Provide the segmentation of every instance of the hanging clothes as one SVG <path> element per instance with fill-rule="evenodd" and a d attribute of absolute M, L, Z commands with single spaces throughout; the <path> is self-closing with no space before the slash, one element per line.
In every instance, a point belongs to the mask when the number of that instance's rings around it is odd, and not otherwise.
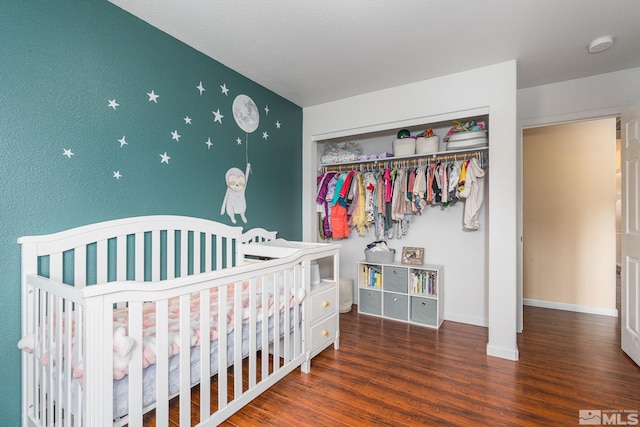
<path fill-rule="evenodd" d="M 319 183 L 317 195 L 316 199 L 317 209 L 320 215 L 321 224 L 319 226 L 321 229 L 320 237 L 324 239 L 331 237 L 331 230 L 329 218 L 330 216 L 330 201 L 333 196 L 330 190 L 332 181 L 334 182 L 333 187 L 335 189 L 335 176 L 338 174 L 334 172 L 327 172 Z"/>
<path fill-rule="evenodd" d="M 466 181 L 463 190 L 460 192 L 459 197 L 465 199 L 463 219 L 463 227 L 467 230 L 478 230 L 480 225 L 478 219 L 479 211 L 483 201 L 484 187 L 484 178 L 485 172 L 480 166 L 476 158 L 472 158 L 469 162 L 466 169 Z"/>
<path fill-rule="evenodd" d="M 337 172 L 326 172 L 320 175 L 317 180 L 318 190 L 316 199 L 319 218 L 319 234 L 322 239 L 331 238 L 347 238 L 352 228 L 356 230 L 360 236 L 365 236 L 369 228 L 374 228 L 376 240 L 399 239 L 407 235 L 414 216 L 423 214 L 428 205 L 438 206 L 442 209 L 455 204 L 460 200 L 464 201 L 463 216 L 463 229 L 468 230 L 477 230 L 480 226 L 478 217 L 483 201 L 485 171 L 479 158 L 459 160 L 454 155 L 422 159 L 411 167 L 409 161 L 390 162 L 379 165 L 383 167 L 373 171 L 362 171 L 356 170 Z"/>
<path fill-rule="evenodd" d="M 371 224 L 375 222 L 374 202 L 375 198 L 375 188 L 376 180 L 375 176 L 373 172 L 366 172 L 364 176 L 364 180 L 363 184 L 365 189 L 366 198 L 365 205 L 365 211 L 367 222 Z"/>
<path fill-rule="evenodd" d="M 359 235 L 364 237 L 370 224 L 365 213 L 366 197 L 364 186 L 363 174 L 358 173 L 354 180 L 355 184 L 353 201 L 348 212 L 350 213 L 350 224 L 357 230 Z"/>
<path fill-rule="evenodd" d="M 425 195 L 426 189 L 426 170 L 423 166 L 416 169 L 415 177 L 416 176 L 412 190 L 414 204 L 416 211 L 421 213 L 426 205 Z"/>
<path fill-rule="evenodd" d="M 458 160 L 447 164 L 448 178 L 448 203 L 452 205 L 455 204 L 458 199 L 456 195 L 457 188 L 461 170 L 461 164 Z"/>

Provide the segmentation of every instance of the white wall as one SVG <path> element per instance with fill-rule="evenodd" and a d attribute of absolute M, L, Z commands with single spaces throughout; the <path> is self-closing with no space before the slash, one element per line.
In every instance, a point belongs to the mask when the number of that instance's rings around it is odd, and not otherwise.
<path fill-rule="evenodd" d="M 518 103 L 518 121 L 520 126 L 533 126 L 616 115 L 640 99 L 640 67 L 616 72 L 524 89 L 517 91 Z"/>
<path fill-rule="evenodd" d="M 303 174 L 304 178 L 303 215 L 304 240 L 317 240 L 315 205 L 317 163 L 317 141 L 346 136 L 442 121 L 463 117 L 490 114 L 490 175 L 488 188 L 487 227 L 488 234 L 484 238 L 484 271 L 478 270 L 477 282 L 469 283 L 467 292 L 449 295 L 446 290 L 445 316 L 455 317 L 472 307 L 483 308 L 475 312 L 489 328 L 488 354 L 514 360 L 518 358 L 516 335 L 517 317 L 516 234 L 516 61 L 508 61 L 503 63 L 429 80 L 370 93 L 303 109 Z M 464 268 L 454 253 L 441 255 L 445 269 L 445 278 L 449 278 L 448 270 Z M 350 268 L 345 254 L 341 259 L 341 269 Z"/>

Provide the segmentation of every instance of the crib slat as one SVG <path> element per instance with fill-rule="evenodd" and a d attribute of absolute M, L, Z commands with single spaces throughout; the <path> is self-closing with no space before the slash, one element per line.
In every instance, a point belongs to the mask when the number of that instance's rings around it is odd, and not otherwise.
<path fill-rule="evenodd" d="M 75 407 L 69 403 L 69 407 L 79 421 L 80 420 L 84 419 L 82 397 L 79 381 L 74 381 L 69 377 L 69 387 L 67 391 L 68 398 L 67 402 L 74 402 L 72 397 L 75 396 Z M 82 319 L 82 306 L 70 303 L 72 310 L 69 311 L 68 318 L 74 325 L 76 336 L 81 337 L 82 335 L 83 324 Z M 82 354 L 82 340 L 76 340 L 76 342 L 72 349 L 68 352 L 75 361 L 83 359 Z M 69 368 L 69 376 L 73 376 L 73 372 Z M 71 336 L 71 328 L 70 329 L 69 333 Z M 68 420 L 71 420 L 70 415 Z"/>
<path fill-rule="evenodd" d="M 294 293 L 294 298 L 295 302 L 294 309 L 294 334 L 295 356 L 301 355 L 304 351 L 303 346 L 301 316 L 302 316 L 301 309 L 301 305 L 298 297 L 301 293 L 302 289 L 306 291 L 304 279 L 303 270 L 300 266 L 297 266 L 295 270 L 297 272 L 295 282 L 297 286 Z M 305 295 L 305 298 L 310 298 L 310 295 Z"/>
<path fill-rule="evenodd" d="M 135 233 L 135 281 L 144 281 L 145 275 L 145 268 L 144 233 Z"/>
<path fill-rule="evenodd" d="M 188 275 L 188 230 L 181 230 L 181 234 L 180 245 L 181 246 L 180 253 L 181 254 L 180 261 L 180 265 L 179 276 L 184 277 Z"/>
<path fill-rule="evenodd" d="M 269 337 L 269 290 L 266 282 L 268 279 L 267 275 L 261 276 L 262 314 L 262 339 L 261 348 L 263 357 L 262 358 L 262 362 L 261 377 L 263 382 L 268 377 L 269 371 L 268 343 Z"/>
<path fill-rule="evenodd" d="M 211 235 L 208 233 L 204 233 L 204 268 L 203 272 L 208 272 L 212 270 L 212 260 L 211 256 L 212 244 Z"/>
<path fill-rule="evenodd" d="M 179 328 L 180 334 L 180 394 L 179 400 L 180 408 L 180 420 L 179 424 L 187 426 L 190 425 L 191 416 L 190 369 L 190 294 L 180 296 L 180 324 Z"/>
<path fill-rule="evenodd" d="M 46 395 L 44 396 L 46 400 L 47 425 L 53 425 L 54 415 L 53 389 L 55 386 L 53 357 L 54 335 L 54 323 L 49 316 L 47 323 L 47 347 L 46 347 L 48 354 L 46 367 L 47 375 L 45 378 L 44 388 Z M 54 311 L 54 303 L 53 296 L 48 292 L 46 298 L 47 312 L 47 316 L 53 315 Z"/>
<path fill-rule="evenodd" d="M 66 385 L 66 393 L 64 399 L 65 403 L 65 407 L 71 407 L 73 386 L 72 365 L 72 361 L 74 349 L 72 336 L 73 324 L 73 303 L 66 301 L 64 309 L 65 332 L 64 345 L 65 350 L 64 377 L 64 382 Z M 65 426 L 70 427 L 72 419 L 71 414 L 67 413 L 65 417 Z"/>
<path fill-rule="evenodd" d="M 243 282 L 237 281 L 234 285 L 234 300 L 233 302 L 234 322 L 234 393 L 235 399 L 238 399 L 242 394 L 242 379 L 243 375 L 242 362 L 242 336 L 243 304 Z"/>
<path fill-rule="evenodd" d="M 169 348 L 168 339 L 168 300 L 164 299 L 156 302 L 156 402 L 166 402 L 169 400 L 168 384 L 168 352 L 163 350 Z M 168 405 L 164 404 L 160 404 L 156 406 L 156 417 L 158 426 L 167 426 L 169 421 L 168 414 Z"/>
<path fill-rule="evenodd" d="M 118 236 L 116 243 L 116 263 L 117 267 L 116 280 L 121 281 L 125 281 L 127 278 L 127 236 Z"/>
<path fill-rule="evenodd" d="M 223 263 L 222 265 L 223 255 L 223 249 L 222 240 L 223 242 L 222 236 L 218 235 L 215 236 L 216 242 L 216 258 L 215 269 L 218 270 L 224 268 Z"/>
<path fill-rule="evenodd" d="M 278 286 L 278 273 L 273 273 L 272 277 L 273 289 L 273 329 L 273 373 L 279 371 L 280 365 L 279 361 L 280 355 L 279 336 L 280 338 L 280 317 L 282 313 L 280 310 L 281 302 L 281 298 Z"/>
<path fill-rule="evenodd" d="M 211 311 L 211 289 L 206 289 L 200 292 L 200 384 L 200 420 L 201 422 L 207 419 L 210 413 L 210 384 L 211 380 L 210 357 L 211 325 L 210 319 Z"/>
<path fill-rule="evenodd" d="M 96 267 L 97 283 L 106 283 L 108 276 L 108 240 L 101 240 L 97 242 L 97 263 Z"/>
<path fill-rule="evenodd" d="M 77 414 L 77 420 L 84 420 L 84 396 L 81 390 L 81 386 L 79 381 L 74 381 L 74 388 L 76 399 L 76 406 L 75 414 Z M 75 311 L 75 332 L 77 337 L 82 337 L 84 328 L 84 310 L 83 306 L 77 305 Z M 74 352 L 74 360 L 84 360 L 84 344 L 82 340 L 77 340 Z"/>
<path fill-rule="evenodd" d="M 227 407 L 227 404 L 227 357 L 227 341 L 228 327 L 227 318 L 228 314 L 226 301 L 227 301 L 227 286 L 219 286 L 218 315 L 218 370 L 218 412 Z"/>
<path fill-rule="evenodd" d="M 74 286 L 79 288 L 86 286 L 86 255 L 87 251 L 86 246 L 82 246 L 74 248 Z"/>
<path fill-rule="evenodd" d="M 83 351 L 84 385 L 83 390 L 85 409 L 84 425 L 88 426 L 99 425 L 104 425 L 106 419 L 112 419 L 114 410 L 113 393 L 114 389 L 113 376 L 114 355 L 113 350 L 114 343 L 113 334 L 113 320 L 112 305 L 106 302 L 104 297 L 86 298 L 86 308 L 83 313 L 85 324 L 82 336 L 85 348 L 91 351 Z"/>
<path fill-rule="evenodd" d="M 141 347 L 142 339 L 142 302 L 136 301 L 130 301 L 128 304 L 128 314 L 129 318 L 128 325 L 128 335 L 139 345 L 135 345 L 131 351 L 131 358 L 129 362 L 129 388 L 128 392 L 129 406 L 129 426 L 134 427 L 142 425 L 142 403 L 143 399 L 142 380 L 142 351 Z"/>
<path fill-rule="evenodd" d="M 47 401 L 46 397 L 47 379 L 45 368 L 36 357 L 34 360 L 36 367 L 36 407 L 35 405 L 36 416 L 39 421 L 45 419 L 46 419 L 46 409 Z M 37 322 L 38 326 L 38 342 L 47 342 L 45 337 L 47 336 L 47 324 L 46 320 L 47 316 L 47 292 L 42 290 L 37 290 L 39 302 L 38 303 L 38 308 L 40 308 L 40 317 Z"/>
<path fill-rule="evenodd" d="M 156 282 L 160 280 L 160 276 L 162 265 L 160 258 L 160 230 L 154 230 L 151 234 L 151 238 L 152 240 L 151 245 L 152 247 L 151 264 L 152 273 L 151 278 L 152 281 Z"/>
<path fill-rule="evenodd" d="M 171 279 L 175 277 L 175 230 L 167 230 L 167 248 L 166 250 L 167 254 L 166 271 L 167 279 Z"/>
<path fill-rule="evenodd" d="M 290 304 L 291 291 L 293 276 L 293 272 L 290 268 L 284 271 L 284 279 L 283 304 L 284 310 L 282 311 L 283 317 L 283 328 L 284 332 L 283 337 L 284 344 L 283 349 L 283 356 L 285 364 L 291 360 L 290 347 L 290 335 L 291 331 L 290 326 L 290 308 L 292 308 Z"/>
<path fill-rule="evenodd" d="M 233 266 L 234 265 L 233 260 L 233 239 L 227 237 L 226 242 L 226 261 L 224 265 L 224 268 L 229 268 Z"/>
<path fill-rule="evenodd" d="M 23 412 L 29 412 L 34 419 L 38 419 L 36 412 L 39 407 L 37 393 L 39 381 L 38 370 L 39 364 L 34 354 L 23 353 L 21 358 L 26 369 L 23 369 L 23 381 L 25 381 L 30 385 L 25 389 L 23 386 Z M 36 342 L 40 342 L 38 320 L 40 299 L 38 290 L 31 288 L 28 292 L 33 305 L 29 303 L 25 306 L 23 305 L 23 317 L 26 321 L 22 328 L 28 325 L 26 329 L 23 329 L 23 336 L 33 332 Z M 28 311 L 25 307 L 29 307 Z"/>
<path fill-rule="evenodd" d="M 194 274 L 199 274 L 205 270 L 202 267 L 201 253 L 202 251 L 202 236 L 200 232 L 194 232 Z"/>
<path fill-rule="evenodd" d="M 250 299 L 249 304 L 251 316 L 250 315 L 249 334 L 249 371 L 248 375 L 249 385 L 249 389 L 252 389 L 256 384 L 256 379 L 257 371 L 256 367 L 257 363 L 257 358 L 256 337 L 258 316 L 253 314 L 257 312 L 257 305 L 256 282 L 256 278 L 251 278 L 249 281 L 249 297 Z"/>
<path fill-rule="evenodd" d="M 61 253 L 50 254 L 49 261 L 49 276 L 51 280 L 55 281 L 62 282 L 63 262 L 63 254 Z"/>
<path fill-rule="evenodd" d="M 54 312 L 50 314 L 54 317 L 55 342 L 56 346 L 51 351 L 50 357 L 52 357 L 55 364 L 55 381 L 52 383 L 55 395 L 54 406 L 55 409 L 54 416 L 56 420 L 62 420 L 62 408 L 63 406 L 61 401 L 63 394 L 63 373 L 64 357 L 63 352 L 65 348 L 63 341 L 63 322 L 64 318 L 63 311 L 63 299 L 57 296 L 53 298 Z"/>

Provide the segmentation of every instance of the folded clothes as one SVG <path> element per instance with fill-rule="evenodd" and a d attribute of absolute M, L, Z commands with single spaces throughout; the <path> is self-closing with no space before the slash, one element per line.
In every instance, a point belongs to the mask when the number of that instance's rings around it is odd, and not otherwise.
<path fill-rule="evenodd" d="M 388 247 L 386 241 L 375 241 L 367 245 L 367 249 L 373 252 L 386 251 L 388 252 L 393 250 Z"/>

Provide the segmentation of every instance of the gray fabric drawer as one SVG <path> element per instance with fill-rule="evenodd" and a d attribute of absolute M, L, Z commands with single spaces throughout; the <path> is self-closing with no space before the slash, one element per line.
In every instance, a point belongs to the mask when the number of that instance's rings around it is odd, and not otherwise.
<path fill-rule="evenodd" d="M 408 291 L 408 268 L 404 267 L 389 266 L 385 265 L 383 268 L 383 289 L 386 291 L 390 291 L 404 293 L 406 294 Z"/>
<path fill-rule="evenodd" d="M 411 296 L 411 307 L 410 320 L 422 324 L 436 327 L 438 322 L 437 313 L 437 301 L 433 299 L 417 297 Z"/>
<path fill-rule="evenodd" d="M 384 293 L 384 316 L 387 317 L 399 320 L 408 320 L 408 296 L 403 294 L 389 293 Z"/>
<path fill-rule="evenodd" d="M 377 290 L 359 288 L 359 298 L 358 302 L 359 306 L 359 311 L 363 313 L 373 314 L 377 315 L 381 315 L 382 311 L 382 292 Z"/>

